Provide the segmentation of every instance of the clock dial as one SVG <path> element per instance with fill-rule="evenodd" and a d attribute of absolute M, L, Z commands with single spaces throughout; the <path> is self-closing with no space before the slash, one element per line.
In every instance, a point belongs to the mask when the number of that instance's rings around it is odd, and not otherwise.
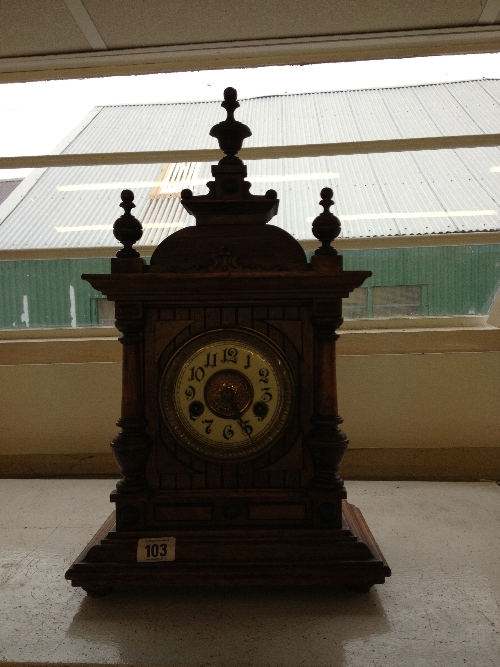
<path fill-rule="evenodd" d="M 280 436 L 289 416 L 293 400 L 293 381 L 289 365 L 280 350 L 269 340 L 245 330 L 233 329 L 213 331 L 198 336 L 187 343 L 176 353 L 163 374 L 160 395 L 163 417 L 175 436 L 189 448 L 206 457 L 219 460 L 237 460 L 251 457 L 268 448 Z"/>

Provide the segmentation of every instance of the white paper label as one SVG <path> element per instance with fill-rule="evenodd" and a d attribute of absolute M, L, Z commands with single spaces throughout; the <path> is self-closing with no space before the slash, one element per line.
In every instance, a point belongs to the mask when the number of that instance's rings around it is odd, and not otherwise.
<path fill-rule="evenodd" d="M 170 561 L 175 560 L 175 549 L 176 537 L 164 537 L 162 538 L 145 538 L 138 540 L 137 551 L 137 562 L 147 562 Z"/>

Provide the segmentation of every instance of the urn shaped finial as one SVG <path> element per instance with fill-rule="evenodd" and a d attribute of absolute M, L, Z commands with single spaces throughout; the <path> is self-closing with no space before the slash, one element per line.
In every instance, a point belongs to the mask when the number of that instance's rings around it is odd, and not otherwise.
<path fill-rule="evenodd" d="M 121 193 L 122 202 L 120 204 L 124 211 L 123 215 L 116 220 L 113 226 L 113 233 L 115 237 L 124 247 L 116 252 L 116 257 L 123 258 L 135 258 L 140 257 L 139 252 L 132 247 L 142 236 L 143 230 L 140 221 L 131 214 L 131 210 L 136 206 L 134 202 L 134 193 L 130 190 L 123 190 Z"/>
<path fill-rule="evenodd" d="M 314 235 L 323 245 L 315 251 L 315 255 L 336 255 L 338 251 L 329 245 L 340 234 L 341 226 L 340 220 L 334 214 L 330 212 L 330 208 L 334 204 L 333 197 L 333 189 L 326 187 L 321 190 L 321 201 L 318 203 L 325 209 L 320 215 L 315 218 L 312 225 L 312 231 Z"/>
<path fill-rule="evenodd" d="M 242 164 L 241 160 L 235 156 L 242 147 L 244 139 L 250 137 L 252 134 L 248 126 L 234 119 L 234 112 L 240 105 L 237 99 L 237 91 L 230 87 L 225 89 L 224 94 L 224 100 L 220 105 L 227 110 L 227 118 L 210 129 L 210 136 L 215 137 L 218 141 L 221 149 L 226 156 L 218 164 Z"/>

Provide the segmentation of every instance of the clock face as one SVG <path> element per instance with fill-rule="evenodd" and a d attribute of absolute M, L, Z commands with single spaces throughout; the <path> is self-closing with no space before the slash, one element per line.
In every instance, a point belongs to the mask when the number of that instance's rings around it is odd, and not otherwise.
<path fill-rule="evenodd" d="M 271 341 L 254 333 L 238 329 L 227 329 L 208 332 L 192 339 L 177 351 L 165 370 L 161 381 L 160 400 L 163 417 L 175 436 L 188 448 L 205 457 L 221 461 L 250 458 L 271 446 L 281 435 L 290 415 L 294 391 L 292 374 L 287 361 L 281 352 Z"/>

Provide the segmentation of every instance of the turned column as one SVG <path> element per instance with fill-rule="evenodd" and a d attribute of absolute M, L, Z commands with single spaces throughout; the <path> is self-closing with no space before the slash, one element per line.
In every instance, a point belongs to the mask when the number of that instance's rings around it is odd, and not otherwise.
<path fill-rule="evenodd" d="M 117 483 L 117 491 L 124 493 L 137 493 L 148 489 L 145 474 L 145 468 L 152 444 L 151 440 L 145 431 L 146 421 L 144 416 L 142 363 L 144 322 L 141 302 L 117 302 L 115 308 L 115 325 L 122 334 L 121 341 L 123 353 L 121 415 L 116 424 L 122 429 L 112 440 L 111 445 L 116 460 L 124 478 Z M 133 202 L 134 194 L 129 190 L 124 190 L 121 194 L 123 215 L 115 221 L 113 229 L 114 235 L 125 246 L 116 253 L 116 259 L 112 260 L 111 273 L 131 273 L 142 272 L 144 262 L 137 251 L 131 246 L 142 237 L 142 225 L 130 212 L 136 206 Z"/>
<path fill-rule="evenodd" d="M 114 455 L 124 478 L 117 483 L 117 491 L 131 493 L 140 492 L 148 488 L 145 476 L 145 469 L 152 443 L 145 431 L 146 422 L 144 416 L 141 361 L 142 353 L 142 337 L 143 323 L 142 319 L 124 319 L 117 317 L 116 326 L 123 335 L 119 340 L 123 347 L 122 390 L 121 415 L 116 424 L 122 429 L 112 440 L 111 445 Z M 125 304 L 117 304 L 117 311 L 132 310 L 140 308 L 140 304 Z"/>
<path fill-rule="evenodd" d="M 343 496 L 344 486 L 343 481 L 337 474 L 349 441 L 345 434 L 339 427 L 343 420 L 338 413 L 336 374 L 336 341 L 339 337 L 335 330 L 342 324 L 341 309 L 341 298 L 330 301 L 314 303 L 313 320 L 315 353 L 314 408 L 312 419 L 312 428 L 308 435 L 308 445 L 314 464 L 314 474 L 310 487 L 320 489 L 341 491 Z"/>
<path fill-rule="evenodd" d="M 342 324 L 342 299 L 333 297 L 327 300 L 316 300 L 313 304 L 312 320 L 314 335 L 315 374 L 314 379 L 314 408 L 311 420 L 312 428 L 306 436 L 306 441 L 314 466 L 313 476 L 310 485 L 310 495 L 313 500 L 314 518 L 317 525 L 325 524 L 333 528 L 340 528 L 342 524 L 342 499 L 346 497 L 344 482 L 337 474 L 349 441 L 339 426 L 343 421 L 338 412 L 336 374 L 336 341 L 339 337 L 335 330 Z M 331 241 L 340 234 L 340 220 L 329 211 L 333 203 L 333 191 L 329 188 L 322 188 L 320 205 L 325 209 L 313 222 L 312 233 L 323 243 L 311 259 L 311 270 L 326 273 L 342 273 L 342 259 L 331 245 Z"/>

